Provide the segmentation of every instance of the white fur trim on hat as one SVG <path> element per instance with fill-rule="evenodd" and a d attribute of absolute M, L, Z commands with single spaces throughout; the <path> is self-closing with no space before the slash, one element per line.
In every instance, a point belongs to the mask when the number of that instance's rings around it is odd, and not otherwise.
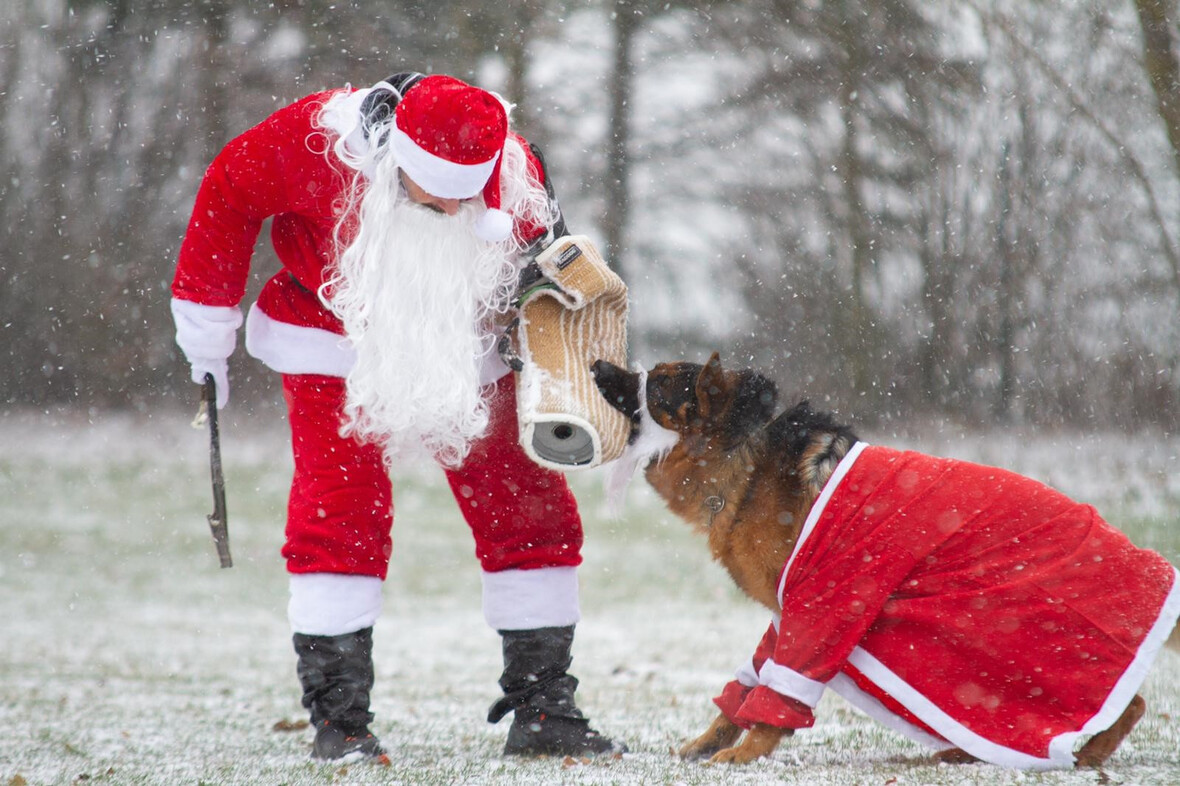
<path fill-rule="evenodd" d="M 487 182 L 499 157 L 499 152 L 486 162 L 475 164 L 461 164 L 446 160 L 421 148 L 406 134 L 395 126 L 391 130 L 390 144 L 399 166 L 412 181 L 432 196 L 442 199 L 466 199 L 478 195 Z"/>

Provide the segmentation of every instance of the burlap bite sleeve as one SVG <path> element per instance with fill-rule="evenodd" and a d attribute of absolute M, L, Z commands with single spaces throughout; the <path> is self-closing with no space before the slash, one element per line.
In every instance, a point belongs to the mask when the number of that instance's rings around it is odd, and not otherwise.
<path fill-rule="evenodd" d="M 563 471 L 593 467 L 621 456 L 631 427 L 627 418 L 608 404 L 595 385 L 589 367 L 600 358 L 625 368 L 627 361 L 627 285 L 610 269 L 587 237 L 578 235 L 559 238 L 536 260 L 548 282 L 523 294 L 517 335 L 518 351 L 523 365 L 518 378 L 518 410 L 522 445 L 532 459 L 543 466 Z"/>

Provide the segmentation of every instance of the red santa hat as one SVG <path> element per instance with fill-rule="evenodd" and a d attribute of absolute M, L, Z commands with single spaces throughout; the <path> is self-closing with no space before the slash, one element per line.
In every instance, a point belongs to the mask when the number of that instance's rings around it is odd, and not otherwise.
<path fill-rule="evenodd" d="M 390 144 L 399 166 L 410 179 L 432 196 L 444 199 L 468 199 L 482 193 L 488 211 L 476 221 L 475 232 L 484 240 L 496 242 L 506 239 L 512 231 L 512 218 L 500 208 L 500 171 L 508 126 L 507 112 L 502 101 L 490 92 L 469 85 L 450 76 L 432 75 L 424 78 L 407 91 L 396 107 Z"/>

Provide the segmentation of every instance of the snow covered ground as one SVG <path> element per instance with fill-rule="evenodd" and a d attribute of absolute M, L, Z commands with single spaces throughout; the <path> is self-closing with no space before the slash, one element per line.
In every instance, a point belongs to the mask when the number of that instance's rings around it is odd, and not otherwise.
<path fill-rule="evenodd" d="M 391 750 L 391 766 L 317 764 L 307 759 L 310 731 L 281 729 L 303 719 L 285 616 L 285 575 L 278 555 L 289 466 L 284 425 L 277 409 L 247 417 L 231 408 L 222 417 L 234 569 L 219 570 L 204 518 L 211 509 L 205 434 L 187 427 L 192 412 L 167 411 L 135 416 L 74 412 L 0 414 L 0 754 L 0 785 L 94 782 L 120 784 L 445 784 L 566 783 L 609 784 L 994 784 L 1180 784 L 1180 651 L 1166 650 L 1145 687 L 1149 713 L 1104 772 L 1028 774 L 983 765 L 933 766 L 918 747 L 872 723 L 833 695 L 824 697 L 816 726 L 785 742 L 773 759 L 738 769 L 682 763 L 669 752 L 706 726 L 713 714 L 709 700 L 755 644 L 768 616 L 738 593 L 687 528 L 668 514 L 640 480 L 632 484 L 624 517 L 607 517 L 596 472 L 573 477 L 587 525 L 582 611 L 573 672 L 583 680 L 578 699 L 598 728 L 629 743 L 632 754 L 605 762 L 511 761 L 498 756 L 507 726 L 484 722 L 499 671 L 498 637 L 481 621 L 478 573 L 469 538 L 437 470 L 423 470 L 397 484 L 394 561 L 376 641 L 375 730 Z M 863 434 L 869 441 L 922 448 L 1021 470 L 1099 507 L 1110 521 L 1180 564 L 1180 439 L 1146 435 L 973 435 L 945 425 L 904 434 Z"/>

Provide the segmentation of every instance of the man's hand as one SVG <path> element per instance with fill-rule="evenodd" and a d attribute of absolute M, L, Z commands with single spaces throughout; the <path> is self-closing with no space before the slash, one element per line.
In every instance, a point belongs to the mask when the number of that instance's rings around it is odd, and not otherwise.
<path fill-rule="evenodd" d="M 212 374 L 217 388 L 217 409 L 223 409 L 228 402 L 229 392 L 227 360 L 234 350 L 236 342 L 236 333 L 243 321 L 240 311 L 235 307 L 209 306 L 173 297 L 171 301 L 171 308 L 176 328 L 176 341 L 190 365 L 192 380 L 199 384 L 204 384 L 205 374 Z"/>
<path fill-rule="evenodd" d="M 511 369 L 516 372 L 523 371 L 523 362 L 518 353 L 514 340 L 519 322 L 519 315 L 516 315 L 504 329 L 498 340 L 497 351 L 502 361 Z"/>
<path fill-rule="evenodd" d="M 228 365 L 226 359 L 209 359 L 195 358 L 190 360 L 192 381 L 204 385 L 206 374 L 211 374 L 215 380 L 217 396 L 216 405 L 218 410 L 224 409 L 229 401 Z"/>

